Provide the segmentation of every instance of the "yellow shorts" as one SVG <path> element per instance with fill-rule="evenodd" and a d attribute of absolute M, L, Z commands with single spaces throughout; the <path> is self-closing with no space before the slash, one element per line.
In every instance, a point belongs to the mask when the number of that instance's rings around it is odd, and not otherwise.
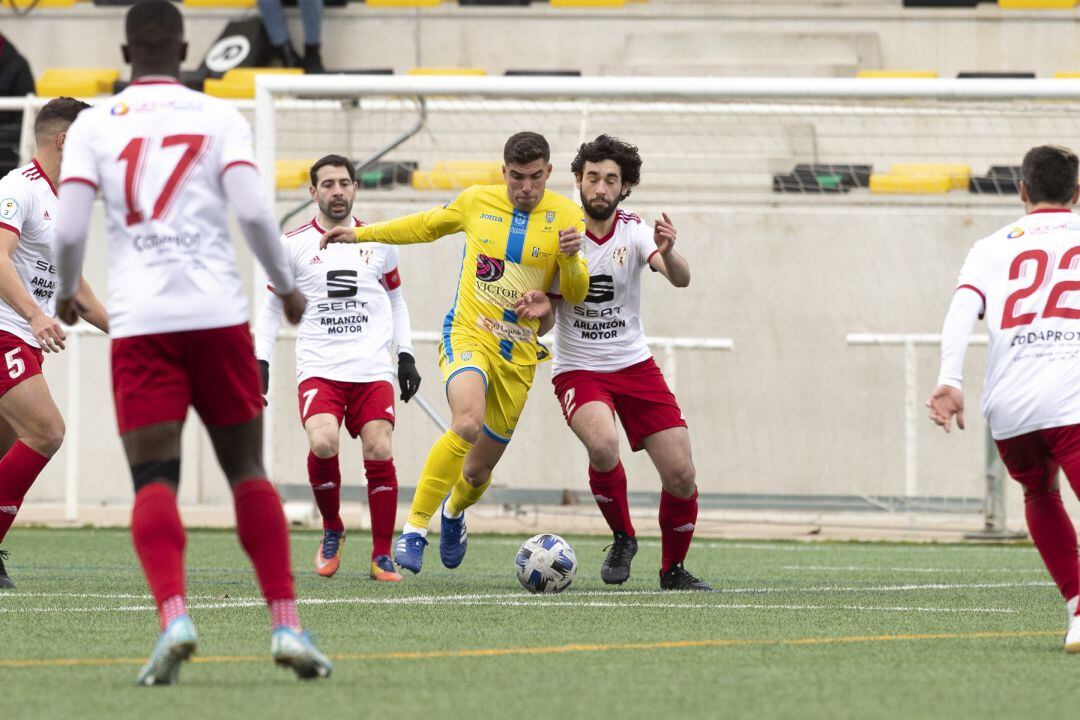
<path fill-rule="evenodd" d="M 524 406 L 535 375 L 535 365 L 519 365 L 508 361 L 477 344 L 471 344 L 466 341 L 456 341 L 453 345 L 454 355 L 452 361 L 448 360 L 444 347 L 440 346 L 440 366 L 445 384 L 458 373 L 469 371 L 480 373 L 484 378 L 486 390 L 485 420 L 483 430 L 487 436 L 502 444 L 509 443 Z"/>

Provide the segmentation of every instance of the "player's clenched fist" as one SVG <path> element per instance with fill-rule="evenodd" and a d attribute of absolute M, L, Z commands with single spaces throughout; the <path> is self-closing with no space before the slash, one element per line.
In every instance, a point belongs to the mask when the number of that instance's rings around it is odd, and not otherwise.
<path fill-rule="evenodd" d="M 581 249 L 581 237 L 577 227 L 570 227 L 559 231 L 559 251 L 564 254 L 569 255 L 574 255 Z"/>
<path fill-rule="evenodd" d="M 538 290 L 530 290 L 515 302 L 515 311 L 519 318 L 533 320 L 541 318 L 550 312 L 552 308 L 550 300 L 545 293 Z"/>
<path fill-rule="evenodd" d="M 666 254 L 672 250 L 676 239 L 676 231 L 674 226 L 669 217 L 666 213 L 662 213 L 662 219 L 656 221 L 654 225 L 654 241 L 658 250 L 662 255 Z"/>
<path fill-rule="evenodd" d="M 926 402 L 931 420 L 936 424 L 942 427 L 946 432 L 950 432 L 952 416 L 956 416 L 957 425 L 962 431 L 965 427 L 963 412 L 964 401 L 962 391 L 954 387 L 946 385 L 939 385 L 933 392 Z"/>
<path fill-rule="evenodd" d="M 352 228 L 339 226 L 335 226 L 324 233 L 320 241 L 320 249 L 325 249 L 330 243 L 355 243 L 356 239 Z"/>
<path fill-rule="evenodd" d="M 299 289 L 294 289 L 291 293 L 281 296 L 283 302 L 285 317 L 291 324 L 296 325 L 300 322 L 306 308 L 307 303 L 305 298 Z"/>

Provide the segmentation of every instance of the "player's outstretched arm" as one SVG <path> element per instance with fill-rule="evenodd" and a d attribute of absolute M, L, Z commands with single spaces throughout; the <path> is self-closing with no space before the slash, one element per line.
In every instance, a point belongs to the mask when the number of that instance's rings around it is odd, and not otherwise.
<path fill-rule="evenodd" d="M 107 310 L 84 277 L 80 281 L 79 287 L 74 299 L 79 316 L 106 334 L 109 332 L 109 320 Z"/>
<path fill-rule="evenodd" d="M 649 264 L 667 278 L 673 286 L 682 288 L 688 286 L 690 282 L 690 272 L 688 263 L 684 257 L 674 249 L 676 237 L 676 230 L 667 213 L 662 213 L 662 218 L 656 221 L 653 231 L 653 238 L 658 252 L 650 257 Z"/>
<path fill-rule="evenodd" d="M 390 220 L 353 228 L 337 227 L 329 229 L 320 239 L 320 248 L 325 249 L 329 244 L 339 243 L 375 242 L 380 244 L 399 245 L 430 243 L 444 236 L 464 230 L 464 215 L 459 209 L 456 201 L 445 207 L 440 207 Z"/>
<path fill-rule="evenodd" d="M 75 299 L 82 277 L 86 243 L 92 207 L 96 194 L 96 188 L 83 182 L 68 181 L 61 184 L 58 196 L 58 214 L 54 226 L 55 263 L 59 280 L 59 288 L 57 292 L 57 318 L 70 325 L 76 323 L 79 317 L 77 304 Z"/>
<path fill-rule="evenodd" d="M 63 349 L 66 336 L 59 322 L 54 318 L 47 316 L 26 289 L 13 263 L 13 256 L 18 246 L 19 238 L 15 233 L 5 229 L 0 229 L 0 297 L 4 302 L 29 323 L 32 332 L 45 352 L 56 352 Z"/>

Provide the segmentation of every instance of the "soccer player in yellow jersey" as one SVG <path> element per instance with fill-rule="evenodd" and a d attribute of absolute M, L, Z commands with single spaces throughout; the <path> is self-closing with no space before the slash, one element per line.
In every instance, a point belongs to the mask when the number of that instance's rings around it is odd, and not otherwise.
<path fill-rule="evenodd" d="M 468 544 L 463 511 L 478 501 L 490 482 L 491 473 L 510 440 L 525 403 L 537 363 L 548 358 L 548 351 L 537 341 L 538 318 L 547 307 L 545 292 L 559 293 L 574 305 L 585 300 L 590 278 L 580 250 L 584 224 L 581 208 L 572 200 L 544 189 L 552 170 L 548 143 L 540 134 L 522 131 L 509 138 L 504 148 L 504 185 L 470 187 L 447 206 L 360 228 L 333 228 L 322 237 L 323 248 L 330 242 L 426 243 L 463 230 L 467 237 L 455 301 L 444 321 L 440 362 L 451 412 L 451 427 L 432 447 L 422 472 L 407 522 L 395 547 L 395 562 L 416 574 L 421 570 L 428 524 L 441 505 L 440 557 L 445 567 L 454 568 L 461 564 Z"/>

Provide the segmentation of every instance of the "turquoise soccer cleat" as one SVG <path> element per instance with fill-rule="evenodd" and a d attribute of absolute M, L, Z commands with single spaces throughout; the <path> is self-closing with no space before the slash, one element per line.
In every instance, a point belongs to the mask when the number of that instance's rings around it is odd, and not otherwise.
<path fill-rule="evenodd" d="M 195 653 L 197 642 L 195 627 L 187 615 L 174 619 L 161 633 L 148 662 L 142 669 L 137 678 L 137 684 L 145 686 L 176 684 L 179 680 L 179 671 L 181 663 L 187 660 Z"/>
<path fill-rule="evenodd" d="M 318 650 L 307 633 L 287 626 L 280 626 L 273 630 L 271 641 L 271 653 L 276 664 L 290 668 L 302 679 L 307 680 L 330 677 L 332 670 L 332 662 Z"/>

